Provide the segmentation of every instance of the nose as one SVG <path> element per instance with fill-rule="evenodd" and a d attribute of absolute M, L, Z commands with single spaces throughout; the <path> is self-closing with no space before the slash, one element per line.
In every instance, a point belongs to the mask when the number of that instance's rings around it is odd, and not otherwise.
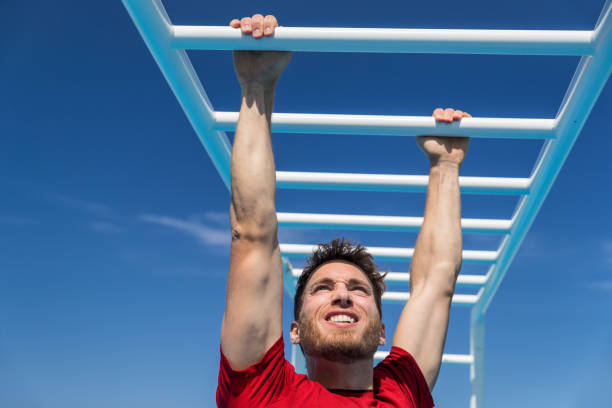
<path fill-rule="evenodd" d="M 335 286 L 334 295 L 332 304 L 341 307 L 349 307 L 353 305 L 351 297 L 350 292 L 345 285 L 339 284 Z"/>

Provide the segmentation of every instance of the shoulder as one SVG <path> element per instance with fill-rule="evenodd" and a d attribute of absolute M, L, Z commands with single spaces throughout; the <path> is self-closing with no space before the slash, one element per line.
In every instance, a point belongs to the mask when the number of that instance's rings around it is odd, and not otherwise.
<path fill-rule="evenodd" d="M 413 407 L 422 408 L 428 408 L 433 407 L 434 403 L 428 386 L 424 376 L 415 360 L 411 354 L 405 350 L 399 347 L 392 347 L 388 355 L 374 368 L 374 384 L 376 391 L 378 397 L 395 399 L 399 398 L 403 398 L 411 403 Z"/>
<path fill-rule="evenodd" d="M 285 359 L 283 337 L 281 336 L 265 353 L 260 361 L 242 370 L 236 370 L 232 368 L 230 363 L 221 349 L 221 356 L 217 392 L 217 405 L 221 407 L 246 406 L 252 406 L 253 403 L 258 404 L 253 406 L 264 406 L 271 403 L 283 394 L 287 385 L 293 381 L 296 375 L 294 367 Z"/>

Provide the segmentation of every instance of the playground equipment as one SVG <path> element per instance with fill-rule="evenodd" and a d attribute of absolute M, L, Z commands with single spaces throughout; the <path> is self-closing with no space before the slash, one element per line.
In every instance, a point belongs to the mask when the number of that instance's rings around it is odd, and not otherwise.
<path fill-rule="evenodd" d="M 589 31 L 545 30 L 476 30 L 279 27 L 273 38 L 258 40 L 242 36 L 239 30 L 224 26 L 176 26 L 172 24 L 160 0 L 122 0 L 130 15 L 209 155 L 225 185 L 230 189 L 230 163 L 231 147 L 224 131 L 234 131 L 238 116 L 238 112 L 216 112 L 208 98 L 185 50 L 283 50 L 321 52 L 422 53 L 582 56 L 555 119 L 465 118 L 459 123 L 437 128 L 433 117 L 273 113 L 272 132 L 414 136 L 426 134 L 496 138 L 525 138 L 546 140 L 529 178 L 460 177 L 461 193 L 508 194 L 522 196 L 511 219 L 462 219 L 463 233 L 487 232 L 505 235 L 496 251 L 463 251 L 463 261 L 490 265 L 486 275 L 459 275 L 458 284 L 480 287 L 477 295 L 455 294 L 452 303 L 471 306 L 470 349 L 468 355 L 444 354 L 443 363 L 469 365 L 472 385 L 471 408 L 482 408 L 484 391 L 484 342 L 485 314 L 511 263 L 592 109 L 612 70 L 612 0 L 606 2 L 594 29 Z M 279 172 L 277 176 L 277 188 L 389 191 L 426 191 L 428 176 L 299 172 Z M 294 213 L 278 213 L 279 227 L 330 228 L 417 231 L 423 218 L 411 217 Z M 292 267 L 287 257 L 309 255 L 313 245 L 280 244 L 283 257 L 285 287 L 293 296 L 296 278 L 302 271 Z M 411 259 L 413 249 L 379 247 L 369 247 L 376 259 Z M 382 302 L 406 302 L 409 292 L 386 292 Z M 408 273 L 389 273 L 387 281 L 409 281 Z M 303 361 L 294 346 L 293 362 L 298 371 L 304 371 Z M 386 352 L 376 352 L 375 359 L 385 358 Z"/>

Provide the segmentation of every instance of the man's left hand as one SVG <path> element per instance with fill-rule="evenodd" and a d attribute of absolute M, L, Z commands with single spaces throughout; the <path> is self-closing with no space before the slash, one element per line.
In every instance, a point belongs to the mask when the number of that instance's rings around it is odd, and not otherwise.
<path fill-rule="evenodd" d="M 443 164 L 449 164 L 460 167 L 467 153 L 470 138 L 466 137 L 453 137 L 431 136 L 418 136 L 417 141 L 420 148 L 425 152 L 429 159 L 432 166 Z M 451 123 L 454 121 L 459 121 L 465 117 L 472 117 L 468 113 L 450 108 L 444 109 L 438 108 L 433 111 L 433 116 L 437 122 Z"/>

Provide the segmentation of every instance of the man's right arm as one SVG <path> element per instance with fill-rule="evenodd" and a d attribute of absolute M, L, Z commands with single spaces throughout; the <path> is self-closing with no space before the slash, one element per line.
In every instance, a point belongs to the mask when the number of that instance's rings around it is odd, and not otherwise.
<path fill-rule="evenodd" d="M 242 98 L 239 118 L 236 129 L 231 162 L 231 203 L 230 212 L 232 239 L 225 311 L 221 332 L 221 344 L 223 352 L 233 369 L 240 370 L 260 361 L 267 350 L 280 338 L 282 331 L 282 303 L 283 295 L 282 266 L 277 234 L 277 219 L 275 205 L 275 169 L 271 141 L 270 128 L 276 82 L 291 58 L 291 52 L 266 52 L 234 51 L 235 68 L 242 90 Z M 273 16 L 256 15 L 251 18 L 232 21 L 231 26 L 242 30 L 243 34 L 251 34 L 256 38 L 272 35 L 277 24 Z"/>

